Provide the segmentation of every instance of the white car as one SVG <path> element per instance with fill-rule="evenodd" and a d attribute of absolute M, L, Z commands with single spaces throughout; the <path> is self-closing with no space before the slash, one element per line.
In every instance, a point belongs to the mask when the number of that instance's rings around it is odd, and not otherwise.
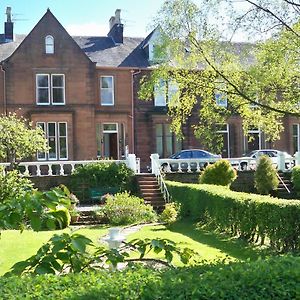
<path fill-rule="evenodd" d="M 263 149 L 259 150 L 254 150 L 249 153 L 246 154 L 242 157 L 238 159 L 239 161 L 239 166 L 241 170 L 254 169 L 256 168 L 256 161 L 259 157 L 264 155 L 269 156 L 271 160 L 275 167 L 278 167 L 279 163 L 279 157 L 282 153 L 284 155 L 286 163 L 286 168 L 288 168 L 292 167 L 292 156 L 286 152 L 281 151 L 272 149 Z"/>

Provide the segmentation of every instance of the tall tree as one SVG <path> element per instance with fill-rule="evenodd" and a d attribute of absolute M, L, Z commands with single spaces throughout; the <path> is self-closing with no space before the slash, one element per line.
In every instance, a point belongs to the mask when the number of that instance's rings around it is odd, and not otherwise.
<path fill-rule="evenodd" d="M 30 158 L 37 153 L 37 151 L 48 151 L 47 142 L 45 138 L 43 130 L 39 128 L 33 128 L 31 123 L 28 123 L 27 119 L 17 117 L 16 114 L 8 114 L 10 115 L 0 117 L 0 159 L 6 159 L 10 164 L 10 169 L 12 169 L 17 165 L 19 161 L 26 158 Z"/>
<path fill-rule="evenodd" d="M 206 146 L 212 150 L 220 151 L 221 145 L 221 139 L 216 130 L 219 124 L 225 124 L 227 119 L 234 114 L 242 117 L 244 133 L 252 127 L 258 128 L 264 132 L 269 140 L 276 140 L 283 129 L 282 118 L 287 114 L 299 117 L 300 89 L 299 63 L 300 35 L 300 5 L 298 1 L 272 0 L 251 0 L 239 1 L 239 8 L 236 1 L 227 0 L 221 1 L 197 1 L 198 5 L 190 0 L 167 0 L 163 5 L 155 21 L 161 37 L 156 46 L 156 57 L 158 65 L 153 70 L 150 77 L 143 78 L 139 94 L 142 99 L 151 99 L 153 92 L 153 87 L 158 84 L 160 79 L 176 81 L 179 90 L 169 100 L 169 112 L 172 122 L 172 129 L 177 135 L 181 133 L 182 127 L 197 105 L 199 121 L 193 128 L 195 135 L 205 142 Z M 250 42 L 233 42 L 234 38 L 242 32 L 244 36 L 248 33 Z"/>

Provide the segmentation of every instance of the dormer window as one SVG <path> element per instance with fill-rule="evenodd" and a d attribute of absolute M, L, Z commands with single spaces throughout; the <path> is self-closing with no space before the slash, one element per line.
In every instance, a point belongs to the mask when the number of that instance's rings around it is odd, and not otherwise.
<path fill-rule="evenodd" d="M 54 54 L 54 40 L 53 36 L 49 35 L 45 37 L 45 53 L 48 54 Z"/>

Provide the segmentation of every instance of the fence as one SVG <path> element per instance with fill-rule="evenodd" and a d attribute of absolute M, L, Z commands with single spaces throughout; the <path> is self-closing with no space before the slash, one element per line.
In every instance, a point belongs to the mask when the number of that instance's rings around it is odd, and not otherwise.
<path fill-rule="evenodd" d="M 139 158 L 136 158 L 135 154 L 129 154 L 125 160 L 93 160 L 71 161 L 41 161 L 25 162 L 21 162 L 18 166 L 19 170 L 24 176 L 28 176 L 32 177 L 37 176 L 52 176 L 61 175 L 59 176 L 70 175 L 75 170 L 76 166 L 89 164 L 90 163 L 118 163 L 116 164 L 125 163 L 129 168 L 133 169 L 136 174 L 140 173 L 140 162 Z M 4 166 L 3 172 L 7 172 L 6 171 L 10 164 L 8 163 L 0 163 L 0 166 Z"/>
<path fill-rule="evenodd" d="M 151 156 L 152 164 L 151 162 L 152 169 L 152 173 L 156 174 L 157 171 L 156 168 L 160 168 L 166 173 L 174 172 L 178 173 L 185 172 L 199 172 L 205 168 L 209 164 L 211 164 L 223 158 L 213 158 L 191 159 L 159 159 L 159 154 L 152 154 Z M 294 157 L 285 157 L 282 152 L 278 157 L 272 159 L 273 164 L 278 170 L 283 172 L 291 170 L 295 165 L 300 165 L 300 152 L 297 152 Z M 258 159 L 247 158 L 240 157 L 242 158 L 226 158 L 235 169 L 240 171 L 251 170 L 255 170 L 257 165 Z M 152 161 L 156 161 L 155 163 Z"/>

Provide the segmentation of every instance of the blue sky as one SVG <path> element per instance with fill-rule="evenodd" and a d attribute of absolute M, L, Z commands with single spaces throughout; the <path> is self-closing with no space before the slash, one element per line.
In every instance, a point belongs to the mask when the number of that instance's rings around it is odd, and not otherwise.
<path fill-rule="evenodd" d="M 11 6 L 14 22 L 14 32 L 18 34 L 28 34 L 35 25 L 44 14 L 48 7 L 56 17 L 71 35 L 106 35 L 108 31 L 108 23 L 109 19 L 114 13 L 117 8 L 121 8 L 121 18 L 125 26 L 124 31 L 124 36 L 137 36 L 142 37 L 147 35 L 150 31 L 149 24 L 164 1 L 160 0 L 91 0 L 84 1 L 75 0 L 0 0 L 0 26 L 4 26 L 3 24 L 6 19 L 5 11 L 7 6 Z M 0 34 L 4 29 L 0 27 Z"/>

